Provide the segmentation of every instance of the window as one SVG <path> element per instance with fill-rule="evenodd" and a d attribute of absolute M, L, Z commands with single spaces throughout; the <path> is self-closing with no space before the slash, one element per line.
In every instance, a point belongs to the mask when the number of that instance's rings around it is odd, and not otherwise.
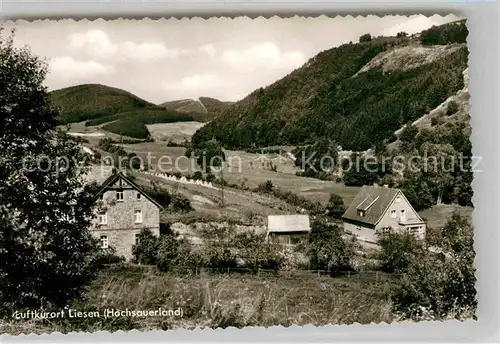
<path fill-rule="evenodd" d="M 409 227 L 408 230 L 409 233 L 414 234 L 421 233 L 422 231 L 422 227 L 420 226 L 416 226 L 418 227 Z"/>
<path fill-rule="evenodd" d="M 395 201 L 399 203 L 401 201 L 401 197 L 398 195 L 395 200 Z"/>
<path fill-rule="evenodd" d="M 142 211 L 140 210 L 135 210 L 134 214 L 135 222 L 136 223 L 142 223 Z"/>
<path fill-rule="evenodd" d="M 135 233 L 135 244 L 138 244 L 139 243 L 139 239 L 140 235 L 138 232 L 136 235 Z"/>
<path fill-rule="evenodd" d="M 108 248 L 108 239 L 106 235 L 102 235 L 100 238 L 101 244 L 101 248 L 105 249 Z"/>
<path fill-rule="evenodd" d="M 406 218 L 405 210 L 401 210 L 401 214 L 400 217 L 401 221 L 404 221 Z"/>
<path fill-rule="evenodd" d="M 118 191 L 116 193 L 116 197 L 117 201 L 123 201 L 124 197 L 123 190 Z"/>
<path fill-rule="evenodd" d="M 396 210 L 391 210 L 391 218 L 396 218 Z"/>
<path fill-rule="evenodd" d="M 383 234 L 387 234 L 391 232 L 392 228 L 390 227 L 383 227 L 381 230 L 381 231 Z"/>
<path fill-rule="evenodd" d="M 107 224 L 107 215 L 105 211 L 101 211 L 99 214 L 99 224 L 103 225 Z"/>
<path fill-rule="evenodd" d="M 141 193 L 138 192 L 136 196 L 137 200 L 141 200 L 141 195 L 142 197 Z"/>
<path fill-rule="evenodd" d="M 100 200 L 104 200 L 104 193 L 101 193 L 100 198 Z"/>
<path fill-rule="evenodd" d="M 365 212 L 361 210 L 359 210 L 358 213 L 359 216 L 362 217 L 365 215 Z"/>

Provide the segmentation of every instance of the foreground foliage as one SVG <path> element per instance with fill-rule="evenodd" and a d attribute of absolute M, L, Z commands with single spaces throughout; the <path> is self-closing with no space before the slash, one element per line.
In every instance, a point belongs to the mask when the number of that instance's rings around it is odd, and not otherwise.
<path fill-rule="evenodd" d="M 96 264 L 97 246 L 88 229 L 92 215 L 95 185 L 84 184 L 83 175 L 86 171 L 86 160 L 77 143 L 63 133 L 55 130 L 57 113 L 49 103 L 46 89 L 43 85 L 47 70 L 45 65 L 26 48 L 15 48 L 12 36 L 6 38 L 0 32 L 0 126 L 0 249 L 0 308 L 4 309 L 30 306 L 39 307 L 49 304 L 63 306 L 82 295 L 86 286 L 95 275 L 97 268 Z"/>
<path fill-rule="evenodd" d="M 438 234 L 434 234 L 425 250 L 418 247 L 416 243 L 404 235 L 400 237 L 392 236 L 385 239 L 386 243 L 382 246 L 383 250 L 382 257 L 383 266 L 389 266 L 394 271 L 402 272 L 401 283 L 392 290 L 393 307 L 396 313 L 406 319 L 421 320 L 441 320 L 449 318 L 463 319 L 473 315 L 477 305 L 475 285 L 476 280 L 475 276 L 473 238 L 473 227 L 468 220 L 455 213 Z"/>

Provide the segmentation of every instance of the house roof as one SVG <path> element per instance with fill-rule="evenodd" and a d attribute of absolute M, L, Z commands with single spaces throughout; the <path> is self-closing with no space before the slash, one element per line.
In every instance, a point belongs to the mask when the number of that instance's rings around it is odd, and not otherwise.
<path fill-rule="evenodd" d="M 399 189 L 393 188 L 374 186 L 363 186 L 360 191 L 356 196 L 353 201 L 344 214 L 342 218 L 359 222 L 375 225 L 379 222 L 381 218 L 395 197 L 400 191 Z M 364 216 L 359 216 L 358 211 L 364 211 Z"/>
<path fill-rule="evenodd" d="M 287 232 L 310 232 L 310 223 L 308 215 L 268 215 L 268 233 Z"/>
<path fill-rule="evenodd" d="M 124 180 L 131 186 L 139 192 L 145 197 L 153 203 L 160 208 L 163 208 L 161 204 L 148 194 L 138 185 L 126 176 L 119 170 L 108 177 L 102 184 L 97 194 L 96 199 L 97 200 L 103 192 L 104 192 L 120 178 Z"/>

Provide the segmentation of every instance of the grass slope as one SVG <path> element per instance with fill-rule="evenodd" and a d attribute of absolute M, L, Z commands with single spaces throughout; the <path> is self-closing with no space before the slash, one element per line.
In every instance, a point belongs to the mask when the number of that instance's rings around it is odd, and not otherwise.
<path fill-rule="evenodd" d="M 321 52 L 303 66 L 268 87 L 259 89 L 227 109 L 213 121 L 198 131 L 193 138 L 194 143 L 210 139 L 214 136 L 229 148 L 246 148 L 254 145 L 259 146 L 312 143 L 320 136 L 335 140 L 347 150 L 364 150 L 387 138 L 399 127 L 423 115 L 463 87 L 462 71 L 467 67 L 467 49 L 464 45 L 452 53 L 447 53 L 429 63 L 406 70 L 397 69 L 386 73 L 380 65 L 363 73 L 355 74 L 380 53 L 409 45 L 420 45 L 418 39 L 388 37 L 355 44 L 347 44 Z M 461 22 L 444 28 L 447 37 L 452 36 L 450 30 L 454 29 L 463 33 L 465 24 Z M 462 33 L 453 39 L 436 39 L 435 42 L 458 43 L 464 40 Z M 439 28 L 433 28 L 432 34 L 439 32 Z M 426 39 L 427 46 L 434 40 Z"/>
<path fill-rule="evenodd" d="M 232 104 L 232 102 L 227 102 L 221 101 L 217 99 L 208 97 L 201 97 L 197 100 L 191 99 L 185 99 L 166 102 L 158 105 L 165 108 L 168 110 L 175 111 L 191 115 L 196 121 L 205 122 L 211 120 Z"/>

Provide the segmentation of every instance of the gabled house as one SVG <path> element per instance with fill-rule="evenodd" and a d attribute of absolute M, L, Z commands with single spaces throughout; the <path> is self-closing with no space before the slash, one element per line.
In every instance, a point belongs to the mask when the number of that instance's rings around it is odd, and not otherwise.
<path fill-rule="evenodd" d="M 311 231 L 309 217 L 308 215 L 268 215 L 267 238 L 271 242 L 285 246 L 294 246 L 307 239 L 308 234 Z"/>
<path fill-rule="evenodd" d="M 99 239 L 102 248 L 107 248 L 111 246 L 116 249 L 116 254 L 124 257 L 128 260 L 132 258 L 132 246 L 136 244 L 139 233 L 145 228 L 150 230 L 154 234 L 159 236 L 160 232 L 160 211 L 162 207 L 159 203 L 145 192 L 135 183 L 122 172 L 116 171 L 104 181 L 97 196 L 96 202 L 99 202 L 96 211 L 97 215 L 92 224 L 90 229 L 91 233 Z"/>
<path fill-rule="evenodd" d="M 361 241 L 375 243 L 378 241 L 379 233 L 394 231 L 395 232 L 408 232 L 414 234 L 417 238 L 424 239 L 426 228 L 426 224 L 418 214 L 400 189 L 392 188 L 385 186 L 363 186 L 351 204 L 342 217 L 344 224 L 344 231 L 354 235 Z"/>

